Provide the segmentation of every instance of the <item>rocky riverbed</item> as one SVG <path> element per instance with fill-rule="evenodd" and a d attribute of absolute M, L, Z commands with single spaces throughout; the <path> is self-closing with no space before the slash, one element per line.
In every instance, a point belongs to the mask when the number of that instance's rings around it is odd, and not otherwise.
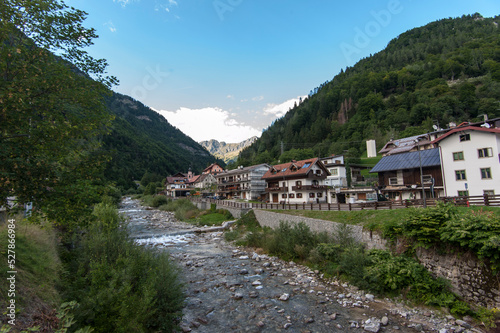
<path fill-rule="evenodd" d="M 138 244 L 154 247 L 168 252 L 179 265 L 186 285 L 186 300 L 181 327 L 183 332 L 345 332 L 350 331 L 395 332 L 437 331 L 441 333 L 452 332 L 484 332 L 469 321 L 460 320 L 432 310 L 412 308 L 390 300 L 377 298 L 348 284 L 333 280 L 326 280 L 318 273 L 306 267 L 258 253 L 253 249 L 241 248 L 224 241 L 222 232 L 200 232 L 199 228 L 186 223 L 176 221 L 172 213 L 148 209 L 140 206 L 139 202 L 131 199 L 124 199 L 121 212 L 129 218 L 130 232 Z"/>

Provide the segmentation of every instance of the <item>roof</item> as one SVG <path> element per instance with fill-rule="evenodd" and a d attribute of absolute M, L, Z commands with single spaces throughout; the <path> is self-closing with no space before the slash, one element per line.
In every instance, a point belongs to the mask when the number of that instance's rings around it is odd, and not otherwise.
<path fill-rule="evenodd" d="M 414 136 L 388 141 L 384 146 L 378 153 L 384 154 L 385 153 L 390 154 L 394 154 L 407 152 L 411 150 L 417 146 L 428 144 L 430 142 L 427 138 L 427 134 L 423 134 Z"/>
<path fill-rule="evenodd" d="M 322 162 L 318 164 L 319 158 L 313 158 L 300 161 L 293 161 L 286 163 L 275 165 L 270 167 L 268 171 L 263 175 L 262 179 L 270 179 L 277 178 L 282 179 L 285 177 L 291 176 L 296 177 L 301 175 L 305 177 L 315 164 L 321 168 L 328 174 L 329 174 Z"/>
<path fill-rule="evenodd" d="M 217 163 L 213 163 L 207 167 L 203 170 L 203 173 L 205 173 L 205 172 L 210 170 L 216 167 L 218 167 L 222 170 L 224 169 Z"/>
<path fill-rule="evenodd" d="M 254 165 L 246 167 L 241 167 L 231 170 L 220 173 L 215 176 L 216 178 L 219 177 L 224 177 L 228 175 L 244 173 L 258 168 L 261 167 L 269 167 L 269 165 L 265 163 L 261 163 L 263 164 Z"/>
<path fill-rule="evenodd" d="M 370 170 L 370 173 L 389 171 L 399 170 L 404 169 L 412 169 L 421 167 L 440 166 L 440 159 L 439 148 L 432 148 L 434 149 L 429 149 L 412 152 L 396 154 L 392 155 L 385 156 L 376 164 L 374 168 Z"/>
<path fill-rule="evenodd" d="M 458 132 L 471 131 L 469 130 L 484 132 L 491 133 L 500 134 L 500 128 L 488 128 L 477 126 L 466 126 L 464 127 L 458 127 L 451 130 L 445 134 L 432 141 L 431 143 L 437 143 L 442 140 Z"/>

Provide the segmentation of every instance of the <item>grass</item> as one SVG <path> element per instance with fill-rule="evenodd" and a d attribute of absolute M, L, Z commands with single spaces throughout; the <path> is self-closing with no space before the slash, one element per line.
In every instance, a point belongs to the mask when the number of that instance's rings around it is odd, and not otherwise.
<path fill-rule="evenodd" d="M 16 307 L 18 314 L 16 318 L 16 328 L 22 328 L 41 323 L 35 318 L 46 318 L 54 316 L 53 312 L 60 304 L 61 298 L 57 288 L 60 284 L 60 273 L 61 265 L 58 254 L 58 243 L 55 232 L 48 224 L 42 227 L 28 223 L 20 218 L 15 218 L 16 222 L 15 233 L 15 271 L 17 271 L 15 283 Z M 5 282 L 9 271 L 13 270 L 7 266 L 8 252 L 8 231 L 7 224 L 2 224 L 0 228 L 0 251 L 2 259 L 0 263 L 0 279 Z M 8 296 L 8 283 L 0 283 L 0 306 L 6 310 L 6 302 L 12 298 Z"/>
<path fill-rule="evenodd" d="M 318 219 L 329 221 L 354 225 L 360 225 L 370 230 L 383 230 L 384 226 L 397 224 L 398 223 L 414 213 L 414 209 L 424 209 L 422 208 L 409 208 L 411 209 L 373 210 L 347 211 L 319 211 L 297 210 L 271 210 L 272 212 Z M 500 216 L 500 207 L 472 206 L 474 207 L 457 207 L 458 212 L 463 213 L 470 211 L 476 211 L 491 212 L 496 215 Z"/>

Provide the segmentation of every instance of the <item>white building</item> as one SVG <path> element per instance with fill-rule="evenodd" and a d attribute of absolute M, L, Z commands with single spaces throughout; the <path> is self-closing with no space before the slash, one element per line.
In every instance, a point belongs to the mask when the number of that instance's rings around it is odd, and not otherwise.
<path fill-rule="evenodd" d="M 445 196 L 478 196 L 486 194 L 491 195 L 496 195 L 500 194 L 500 117 L 491 121 L 485 122 L 481 125 L 477 124 L 458 127 L 451 130 L 431 142 L 438 145 L 440 149 L 443 176 L 445 185 Z"/>
<path fill-rule="evenodd" d="M 347 187 L 347 179 L 345 163 L 343 155 L 332 155 L 332 156 L 321 158 L 321 161 L 329 171 L 330 175 L 328 175 L 323 184 L 329 186 L 336 188 L 343 187 Z"/>

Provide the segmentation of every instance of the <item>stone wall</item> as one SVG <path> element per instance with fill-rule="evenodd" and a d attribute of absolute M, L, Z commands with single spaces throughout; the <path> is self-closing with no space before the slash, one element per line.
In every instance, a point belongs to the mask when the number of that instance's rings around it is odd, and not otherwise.
<path fill-rule="evenodd" d="M 331 234 L 335 234 L 341 225 L 343 224 L 335 222 L 292 215 L 276 213 L 262 210 L 254 210 L 255 215 L 261 226 L 267 226 L 273 228 L 273 229 L 278 227 L 281 221 L 285 221 L 291 224 L 296 224 L 302 222 L 306 224 L 313 232 L 323 232 L 325 231 Z M 359 241 L 365 243 L 368 249 L 386 249 L 386 241 L 378 235 L 364 229 L 360 226 L 354 225 L 348 225 L 354 238 Z"/>
<path fill-rule="evenodd" d="M 229 211 L 235 218 L 239 218 L 250 210 L 249 208 L 237 208 L 220 205 L 216 205 L 216 209 L 224 209 Z M 192 201 L 192 203 L 196 205 L 200 210 L 209 210 L 211 207 L 211 203 L 206 201 Z"/>
<path fill-rule="evenodd" d="M 453 291 L 464 298 L 468 303 L 484 306 L 490 308 L 500 308 L 500 274 L 494 275 L 489 267 L 472 254 L 442 254 L 432 249 L 419 248 L 416 253 L 419 260 L 431 273 L 438 277 L 442 277 L 450 281 Z M 285 221 L 292 224 L 296 223 L 303 222 L 314 232 L 321 232 L 326 231 L 333 234 L 341 224 L 334 222 L 298 216 L 283 214 L 260 210 L 254 210 L 255 215 L 260 225 L 275 228 L 279 226 L 280 221 Z M 363 230 L 361 226 L 350 226 L 354 237 L 358 240 L 366 244 L 368 249 L 388 249 L 387 241 L 377 234 L 367 230 Z"/>
<path fill-rule="evenodd" d="M 418 248 L 416 253 L 419 260 L 427 269 L 435 275 L 450 280 L 453 291 L 470 303 L 490 308 L 500 308 L 500 273 L 495 276 L 487 263 L 483 262 L 472 253 L 447 253 L 443 254 L 433 249 Z"/>

